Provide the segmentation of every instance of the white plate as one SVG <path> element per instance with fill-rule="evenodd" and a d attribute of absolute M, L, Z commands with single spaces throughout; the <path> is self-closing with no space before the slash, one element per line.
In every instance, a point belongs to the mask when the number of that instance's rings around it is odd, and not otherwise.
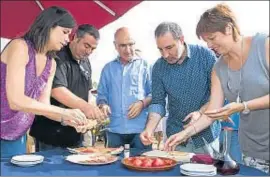
<path fill-rule="evenodd" d="M 195 173 L 189 172 L 182 170 L 180 170 L 181 173 L 188 176 L 214 176 L 218 173 L 215 172 L 209 173 Z"/>
<path fill-rule="evenodd" d="M 39 161 L 31 162 L 20 162 L 11 160 L 11 163 L 15 165 L 24 167 L 33 166 L 39 164 L 43 162 L 43 160 Z"/>
<path fill-rule="evenodd" d="M 67 150 L 71 153 L 75 154 L 79 154 L 80 152 L 72 148 L 67 148 Z"/>
<path fill-rule="evenodd" d="M 22 167 L 31 167 L 36 165 L 38 164 L 18 164 L 12 163 L 15 165 Z"/>
<path fill-rule="evenodd" d="M 19 162 L 10 160 L 12 161 L 10 162 L 16 165 L 35 165 L 43 162 L 43 161 L 29 162 Z"/>
<path fill-rule="evenodd" d="M 180 169 L 187 172 L 194 173 L 212 173 L 217 171 L 216 167 L 212 165 L 201 164 L 191 163 L 186 163 L 188 164 L 184 164 L 180 166 Z"/>
<path fill-rule="evenodd" d="M 194 153 L 190 153 L 177 151 L 168 152 L 159 150 L 152 150 L 154 151 L 149 151 L 142 154 L 142 155 L 152 157 L 161 157 L 170 158 L 176 160 L 178 162 L 190 162 L 190 159 L 193 157 Z"/>
<path fill-rule="evenodd" d="M 20 162 L 34 162 L 43 161 L 44 159 L 44 157 L 40 155 L 28 154 L 26 155 L 19 155 L 13 156 L 11 160 L 13 161 Z"/>
<path fill-rule="evenodd" d="M 82 152 L 78 150 L 76 149 L 78 148 L 67 148 L 67 149 L 70 153 L 77 154 L 105 154 L 101 152 L 98 152 L 98 149 L 97 152 L 92 152 L 88 153 L 86 152 Z M 110 152 L 111 155 L 117 155 L 121 153 L 124 149 L 122 146 Z"/>
<path fill-rule="evenodd" d="M 18 161 L 11 159 L 11 162 L 18 163 L 30 163 L 28 164 L 32 163 L 30 164 L 39 163 L 43 161 L 44 160 L 34 161 Z"/>
<path fill-rule="evenodd" d="M 117 155 L 121 153 L 124 149 L 124 147 L 122 146 L 120 147 L 115 150 L 111 151 L 111 153 L 109 154 L 116 155 Z"/>
<path fill-rule="evenodd" d="M 110 155 L 100 155 L 84 154 L 76 154 L 74 155 L 70 155 L 66 157 L 66 160 L 73 163 L 84 165 L 103 165 L 112 163 L 118 160 L 118 157 Z M 83 161 L 90 160 L 100 158 L 105 158 L 103 157 L 108 156 L 112 157 L 112 160 L 104 162 L 85 162 Z"/>

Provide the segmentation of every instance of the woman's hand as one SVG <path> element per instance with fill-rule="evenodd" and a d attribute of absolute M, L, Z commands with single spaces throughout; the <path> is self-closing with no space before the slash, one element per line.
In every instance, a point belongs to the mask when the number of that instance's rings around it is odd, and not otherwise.
<path fill-rule="evenodd" d="M 183 126 L 184 128 L 184 129 L 188 127 L 189 126 L 190 126 L 199 119 L 202 115 L 202 113 L 198 111 L 194 111 L 196 112 L 193 112 L 187 115 L 183 120 L 183 122 L 185 122 L 190 119 L 189 123 Z"/>
<path fill-rule="evenodd" d="M 228 118 L 233 114 L 237 112 L 240 112 L 244 110 L 244 105 L 241 103 L 231 102 L 233 103 L 230 103 L 223 107 L 222 108 L 213 110 L 207 111 L 203 114 L 207 115 L 210 118 L 218 120 L 217 119 L 227 120 L 231 118 Z"/>

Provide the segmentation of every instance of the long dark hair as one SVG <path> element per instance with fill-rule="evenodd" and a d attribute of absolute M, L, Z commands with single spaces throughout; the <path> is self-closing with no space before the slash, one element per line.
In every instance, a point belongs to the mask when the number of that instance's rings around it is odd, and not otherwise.
<path fill-rule="evenodd" d="M 42 11 L 37 17 L 33 23 L 30 28 L 23 37 L 24 39 L 29 40 L 32 42 L 37 52 L 42 52 L 49 39 L 50 35 L 50 30 L 55 27 L 59 26 L 67 28 L 73 28 L 76 26 L 76 22 L 70 12 L 63 8 L 62 7 L 52 6 Z M 46 54 L 50 54 L 54 55 L 54 51 L 50 51 Z"/>

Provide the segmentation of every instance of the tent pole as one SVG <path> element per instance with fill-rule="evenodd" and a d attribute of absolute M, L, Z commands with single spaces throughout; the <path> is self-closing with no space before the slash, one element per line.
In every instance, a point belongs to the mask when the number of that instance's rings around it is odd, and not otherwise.
<path fill-rule="evenodd" d="M 43 12 L 44 8 L 39 0 L 35 0 L 35 1 L 39 7 Z"/>
<path fill-rule="evenodd" d="M 97 0 L 93 1 L 105 10 L 111 14 L 111 15 L 116 16 L 116 13 L 107 6 L 100 1 Z"/>

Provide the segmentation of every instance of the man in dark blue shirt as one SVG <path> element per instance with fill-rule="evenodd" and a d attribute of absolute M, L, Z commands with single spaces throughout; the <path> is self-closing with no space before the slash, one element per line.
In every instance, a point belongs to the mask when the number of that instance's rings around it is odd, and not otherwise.
<path fill-rule="evenodd" d="M 160 50 L 162 57 L 157 60 L 153 67 L 152 74 L 152 102 L 149 108 L 148 122 L 144 131 L 140 136 L 144 144 L 151 144 L 153 132 L 161 118 L 165 116 L 166 96 L 168 96 L 168 109 L 169 115 L 167 121 L 166 133 L 168 137 L 182 131 L 186 141 L 181 143 L 177 148 L 175 146 L 170 149 L 171 150 L 177 149 L 178 150 L 197 153 L 205 153 L 206 150 L 203 138 L 217 150 L 219 149 L 219 142 L 218 138 L 220 133 L 221 128 L 220 124 L 217 120 L 209 127 L 203 131 L 190 137 L 190 131 L 196 131 L 192 125 L 185 121 L 187 116 L 191 116 L 193 120 L 200 116 L 200 111 L 203 111 L 209 101 L 210 91 L 211 71 L 216 59 L 215 54 L 209 49 L 205 47 L 196 45 L 192 45 L 185 43 L 181 28 L 178 24 L 170 22 L 164 22 L 157 27 L 155 31 L 156 42 L 159 50 Z M 192 116 L 188 114 L 192 112 Z"/>

